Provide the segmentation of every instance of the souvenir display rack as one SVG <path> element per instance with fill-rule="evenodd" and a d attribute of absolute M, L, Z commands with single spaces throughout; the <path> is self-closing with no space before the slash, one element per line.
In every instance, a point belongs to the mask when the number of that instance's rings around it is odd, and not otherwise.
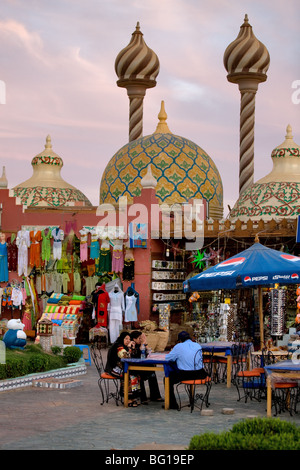
<path fill-rule="evenodd" d="M 285 324 L 285 318 L 286 296 L 286 291 L 284 288 L 276 289 L 275 288 L 270 290 L 269 295 L 270 304 L 269 302 L 270 314 L 270 332 L 271 336 L 283 336 L 284 332 Z"/>

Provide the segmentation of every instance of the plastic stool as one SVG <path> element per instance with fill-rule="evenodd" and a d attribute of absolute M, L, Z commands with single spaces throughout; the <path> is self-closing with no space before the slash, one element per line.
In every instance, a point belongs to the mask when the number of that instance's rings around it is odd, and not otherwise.
<path fill-rule="evenodd" d="M 91 359 L 90 350 L 88 345 L 75 344 L 74 346 L 79 348 L 82 352 L 85 350 L 89 351 L 88 352 L 88 358 L 84 358 L 85 363 L 89 363 L 87 364 L 91 365 Z"/>

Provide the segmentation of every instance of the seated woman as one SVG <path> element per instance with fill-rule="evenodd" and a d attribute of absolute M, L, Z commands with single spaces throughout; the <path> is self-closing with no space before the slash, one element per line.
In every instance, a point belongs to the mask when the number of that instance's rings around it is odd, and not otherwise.
<path fill-rule="evenodd" d="M 149 387 L 150 391 L 150 400 L 162 402 L 163 400 L 161 397 L 156 375 L 155 372 L 140 371 L 139 374 L 140 378 L 141 396 L 141 400 L 142 404 L 148 404 L 147 399 L 146 391 L 144 382 L 148 380 Z M 141 346 L 144 345 L 146 352 L 147 357 L 148 353 L 145 334 L 140 331 L 135 330 L 131 332 L 130 337 L 133 342 L 131 350 L 131 357 L 137 358 L 141 358 Z"/>
<path fill-rule="evenodd" d="M 128 332 L 122 332 L 117 339 L 110 348 L 108 352 L 107 358 L 107 362 L 105 368 L 106 372 L 113 376 L 121 379 L 121 394 L 124 394 L 123 364 L 121 360 L 123 358 L 131 356 L 131 348 L 132 342 L 130 336 Z M 140 381 L 138 376 L 130 375 L 129 380 L 129 399 L 128 406 L 135 407 L 139 405 L 138 399 L 140 396 Z"/>

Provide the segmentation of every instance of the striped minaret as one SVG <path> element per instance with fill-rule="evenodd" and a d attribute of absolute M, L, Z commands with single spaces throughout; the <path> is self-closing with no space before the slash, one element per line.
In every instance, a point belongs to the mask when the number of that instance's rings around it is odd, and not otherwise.
<path fill-rule="evenodd" d="M 146 44 L 143 38 L 139 23 L 137 23 L 136 29 L 133 34 L 130 42 L 118 55 L 115 61 L 115 70 L 118 77 L 117 86 L 126 88 L 130 103 L 129 116 L 129 142 L 143 136 L 143 101 L 147 88 L 151 88 L 156 86 L 156 78 L 159 72 L 159 61 L 156 55 Z"/>
<path fill-rule="evenodd" d="M 256 38 L 248 21 L 248 17 L 246 14 L 244 22 L 236 39 L 227 48 L 224 54 L 224 65 L 228 73 L 227 78 L 229 82 L 237 83 L 241 94 L 240 117 L 240 156 L 239 179 L 239 196 L 254 182 L 254 136 L 255 114 L 255 96 L 260 82 L 266 81 L 267 77 L 266 73 L 269 67 L 270 61 L 269 53 L 266 47 Z"/>

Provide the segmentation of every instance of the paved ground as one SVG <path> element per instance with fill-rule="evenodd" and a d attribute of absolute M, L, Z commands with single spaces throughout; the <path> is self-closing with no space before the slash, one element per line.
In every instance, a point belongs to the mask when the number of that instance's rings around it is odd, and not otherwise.
<path fill-rule="evenodd" d="M 159 403 L 151 403 L 147 406 L 126 409 L 122 406 L 117 406 L 112 402 L 101 406 L 96 369 L 93 365 L 88 367 L 88 374 L 77 377 L 83 384 L 77 387 L 59 390 L 29 387 L 21 390 L 0 393 L 1 406 L 0 421 L 0 449 L 5 450 L 142 450 L 152 449 L 177 450 L 186 449 L 193 435 L 209 431 L 219 432 L 230 428 L 236 422 L 249 416 L 266 416 L 266 402 L 237 402 L 237 393 L 234 387 L 229 389 L 223 384 L 213 384 L 210 397 L 210 408 L 213 412 L 213 416 L 202 416 L 198 409 L 191 413 L 187 407 L 180 411 L 172 410 L 165 411 Z M 300 425 L 300 414 L 291 417 L 287 412 L 280 417 Z M 225 408 L 234 409 L 234 414 L 225 415 L 221 412 Z M 162 373 L 158 373 L 160 387 L 163 394 Z"/>

